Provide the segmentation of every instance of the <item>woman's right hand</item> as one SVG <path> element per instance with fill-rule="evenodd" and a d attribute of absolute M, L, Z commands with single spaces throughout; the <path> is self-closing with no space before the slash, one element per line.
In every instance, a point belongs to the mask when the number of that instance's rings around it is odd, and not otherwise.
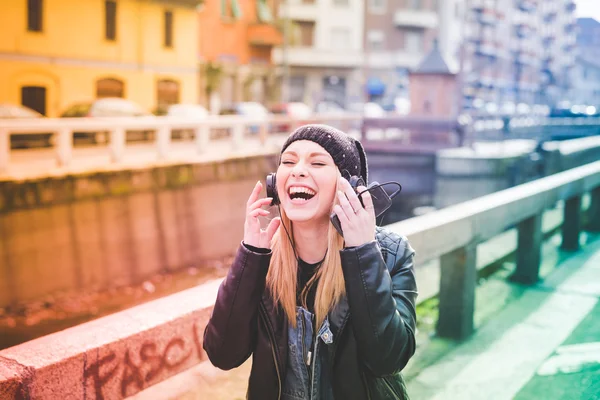
<path fill-rule="evenodd" d="M 245 244 L 259 248 L 271 248 L 271 240 L 280 225 L 280 217 L 272 219 L 266 229 L 261 229 L 260 222 L 258 216 L 268 216 L 270 212 L 260 207 L 271 204 L 272 198 L 263 198 L 259 199 L 258 197 L 262 189 L 262 183 L 258 181 L 253 190 L 247 202 L 246 217 L 244 227 L 244 238 L 243 240 Z"/>

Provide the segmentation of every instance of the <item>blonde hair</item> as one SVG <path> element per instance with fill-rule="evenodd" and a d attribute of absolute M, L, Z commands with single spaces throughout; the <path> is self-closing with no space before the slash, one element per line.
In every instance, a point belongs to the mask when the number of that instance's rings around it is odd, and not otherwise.
<path fill-rule="evenodd" d="M 272 256 L 268 273 L 266 283 L 276 304 L 281 305 L 291 324 L 296 327 L 297 284 L 298 261 L 290 239 L 293 239 L 292 221 L 286 215 L 284 210 L 280 208 L 281 226 L 272 238 Z M 324 259 L 307 286 L 318 279 L 314 307 L 316 318 L 317 327 L 321 326 L 327 314 L 340 300 L 345 294 L 345 283 L 341 265 L 341 258 L 339 252 L 343 247 L 344 239 L 330 223 L 327 235 L 327 251 Z M 301 294 L 305 297 L 305 289 Z M 292 238 L 287 238 L 289 233 Z"/>

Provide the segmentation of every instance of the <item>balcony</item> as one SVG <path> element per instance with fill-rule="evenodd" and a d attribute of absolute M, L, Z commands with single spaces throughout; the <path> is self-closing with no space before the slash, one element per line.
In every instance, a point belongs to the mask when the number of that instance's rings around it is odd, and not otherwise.
<path fill-rule="evenodd" d="M 575 31 L 577 27 L 577 25 L 575 22 L 571 22 L 571 23 L 565 25 L 564 30 L 567 33 L 571 33 Z"/>
<path fill-rule="evenodd" d="M 283 41 L 282 33 L 272 24 L 250 24 L 247 28 L 247 36 L 249 44 L 253 46 L 260 47 L 269 47 L 281 45 Z"/>
<path fill-rule="evenodd" d="M 495 26 L 498 22 L 498 16 L 495 10 L 490 8 L 481 8 L 476 10 L 477 20 L 480 24 L 490 26 Z"/>
<path fill-rule="evenodd" d="M 551 23 L 555 21 L 557 16 L 557 12 L 555 11 L 551 11 L 549 12 L 543 16 L 543 18 L 545 23 Z"/>
<path fill-rule="evenodd" d="M 394 23 L 396 27 L 405 27 L 427 29 L 432 29 L 438 27 L 438 16 L 436 12 L 428 10 L 418 10 L 402 9 L 396 11 L 394 15 Z"/>
<path fill-rule="evenodd" d="M 551 46 L 554 42 L 555 42 L 556 38 L 555 34 L 551 33 L 553 34 L 548 34 L 542 38 L 542 41 L 545 47 Z"/>
<path fill-rule="evenodd" d="M 573 1 L 568 1 L 565 5 L 565 11 L 568 12 L 574 12 L 576 9 L 576 3 Z"/>
<path fill-rule="evenodd" d="M 497 58 L 500 52 L 495 42 L 488 40 L 475 40 L 476 47 L 475 52 L 476 55 L 483 57 Z"/>
<path fill-rule="evenodd" d="M 291 47 L 287 49 L 287 60 L 284 59 L 282 48 L 277 48 L 273 49 L 272 57 L 275 64 L 284 64 L 284 60 L 291 66 L 318 67 L 327 67 L 354 68 L 362 65 L 363 58 L 361 52 L 352 50 L 332 49 L 319 49 L 312 47 Z"/>
<path fill-rule="evenodd" d="M 315 21 L 318 16 L 318 8 L 316 3 L 293 3 L 286 1 L 281 4 L 278 8 L 278 18 L 287 18 L 292 20 L 311 21 Z"/>
<path fill-rule="evenodd" d="M 517 24 L 519 25 L 515 25 L 515 34 L 518 38 L 523 39 L 531 37 L 531 36 L 533 32 L 530 26 L 529 26 L 525 24 Z"/>
<path fill-rule="evenodd" d="M 535 1 L 529 0 L 521 0 L 519 1 L 518 2 L 518 7 L 521 11 L 525 12 L 530 13 L 535 11 L 537 7 L 537 3 Z"/>

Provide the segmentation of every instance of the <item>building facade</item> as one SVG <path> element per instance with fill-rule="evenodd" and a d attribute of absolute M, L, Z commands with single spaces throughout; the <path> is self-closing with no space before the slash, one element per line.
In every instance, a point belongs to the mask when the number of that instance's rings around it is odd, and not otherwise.
<path fill-rule="evenodd" d="M 209 104 L 211 109 L 216 112 L 223 107 L 227 108 L 238 102 L 245 101 L 255 101 L 263 103 L 271 103 L 277 100 L 281 94 L 277 84 L 277 76 L 271 60 L 271 51 L 273 47 L 282 44 L 282 34 L 276 24 L 276 16 L 277 0 L 221 0 L 219 1 L 206 1 L 199 11 L 199 51 L 202 61 L 200 71 L 200 81 L 202 101 Z"/>
<path fill-rule="evenodd" d="M 503 111 L 503 106 L 510 105 L 504 111 L 511 112 L 520 104 L 533 105 L 554 105 L 568 93 L 570 85 L 570 71 L 575 63 L 575 5 L 573 1 L 559 0 L 511 0 L 463 0 L 467 11 L 465 15 L 466 25 L 462 76 L 464 91 L 463 103 L 465 108 L 496 112 Z"/>
<path fill-rule="evenodd" d="M 169 103 L 182 102 L 196 103 L 198 98 L 197 69 L 197 21 L 195 7 L 201 2 L 192 0 L 153 1 L 137 0 L 3 0 L 0 18 L 3 33 L 0 42 L 0 102 L 26 105 L 48 116 L 56 117 L 72 103 L 89 101 L 102 97 L 122 97 L 134 101 L 150 111 Z"/>
<path fill-rule="evenodd" d="M 273 54 L 274 60 L 282 72 L 282 87 L 284 91 L 281 98 L 285 101 L 300 101 L 313 106 L 323 102 L 329 102 L 344 106 L 353 102 L 362 101 L 364 97 L 363 89 L 365 80 L 363 72 L 363 41 L 365 0 L 287 0 L 278 8 L 278 17 L 284 22 L 285 34 L 285 43 L 274 50 Z"/>
<path fill-rule="evenodd" d="M 447 9 L 446 1 L 451 2 L 455 0 L 366 0 L 364 43 L 365 73 L 367 77 L 366 89 L 369 100 L 376 101 L 386 105 L 392 104 L 397 97 L 408 98 L 408 73 L 416 68 L 432 48 L 433 41 L 438 35 L 440 27 L 440 11 L 443 4 L 443 10 Z M 440 46 L 445 50 L 446 41 Z"/>

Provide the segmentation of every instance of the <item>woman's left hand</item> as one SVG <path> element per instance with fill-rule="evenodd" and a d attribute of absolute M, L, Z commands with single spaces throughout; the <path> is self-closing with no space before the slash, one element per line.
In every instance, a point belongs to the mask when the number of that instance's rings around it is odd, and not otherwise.
<path fill-rule="evenodd" d="M 375 231 L 376 225 L 374 209 L 371 194 L 367 191 L 361 195 L 364 205 L 364 207 L 349 182 L 343 178 L 339 178 L 340 180 L 338 193 L 337 193 L 339 204 L 335 205 L 333 210 L 340 220 L 346 247 L 353 247 L 362 245 L 375 240 Z M 363 185 L 356 188 L 359 193 L 367 190 Z"/>

